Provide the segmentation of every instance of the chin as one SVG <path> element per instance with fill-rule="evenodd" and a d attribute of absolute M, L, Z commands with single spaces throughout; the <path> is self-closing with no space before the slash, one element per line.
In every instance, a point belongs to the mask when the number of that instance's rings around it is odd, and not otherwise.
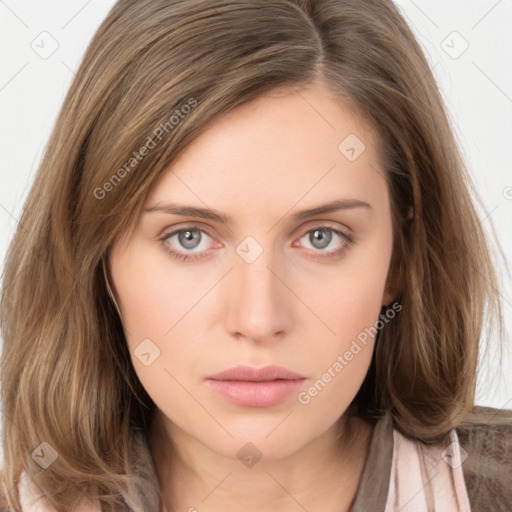
<path fill-rule="evenodd" d="M 202 441 L 214 451 L 226 457 L 242 459 L 246 456 L 268 461 L 282 459 L 295 453 L 322 434 L 319 424 L 315 425 L 315 431 L 311 431 L 311 423 L 302 425 L 292 422 L 293 413 L 287 418 L 288 412 L 276 418 L 261 420 L 252 418 L 244 422 L 239 420 L 234 424 L 228 425 L 229 421 L 222 423 L 233 436 L 223 435 L 215 439 L 206 439 Z"/>

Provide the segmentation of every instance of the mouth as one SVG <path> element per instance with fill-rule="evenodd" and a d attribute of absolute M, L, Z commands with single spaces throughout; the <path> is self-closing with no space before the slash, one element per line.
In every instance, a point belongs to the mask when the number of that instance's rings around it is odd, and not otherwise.
<path fill-rule="evenodd" d="M 234 404 L 249 407 L 267 407 L 275 405 L 281 402 L 287 397 L 298 390 L 307 377 L 285 368 L 277 366 L 268 366 L 261 368 L 255 368 L 241 365 L 209 376 L 206 380 L 209 387 Z"/>

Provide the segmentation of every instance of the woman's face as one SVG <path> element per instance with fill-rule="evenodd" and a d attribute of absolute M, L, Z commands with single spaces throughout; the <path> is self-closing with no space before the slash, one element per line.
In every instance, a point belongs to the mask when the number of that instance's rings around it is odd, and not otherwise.
<path fill-rule="evenodd" d="M 381 306 L 393 299 L 385 288 L 392 251 L 392 229 L 389 197 L 376 146 L 375 133 L 367 123 L 330 95 L 322 82 L 316 82 L 304 90 L 263 96 L 234 110 L 204 132 L 180 154 L 150 192 L 140 224 L 132 237 L 111 247 L 110 260 L 113 288 L 118 300 L 133 366 L 173 439 L 193 440 L 217 453 L 234 458 L 251 449 L 269 459 L 290 455 L 323 435 L 331 433 L 359 389 L 371 361 L 375 329 Z M 240 365 L 258 369 L 274 364 L 298 375 L 268 372 L 258 375 L 237 373 L 210 380 L 211 376 Z M 190 210 L 181 216 L 174 209 L 208 209 L 220 216 L 196 214 Z M 314 209 L 337 202 L 340 208 L 314 213 Z"/>

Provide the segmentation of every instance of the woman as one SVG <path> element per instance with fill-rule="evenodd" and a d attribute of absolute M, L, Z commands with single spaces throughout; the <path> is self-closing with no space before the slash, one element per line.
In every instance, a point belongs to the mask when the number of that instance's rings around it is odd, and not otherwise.
<path fill-rule="evenodd" d="M 3 482 L 5 506 L 15 510 L 208 510 L 439 511 L 504 510 L 510 502 L 512 412 L 474 407 L 475 385 L 482 327 L 487 313 L 502 326 L 496 278 L 482 228 L 468 189 L 470 183 L 426 59 L 401 15 L 389 0 L 264 0 L 259 2 L 120 0 L 93 38 L 62 108 L 8 255 L 1 306 L 4 347 L 2 363 L 5 467 Z"/>

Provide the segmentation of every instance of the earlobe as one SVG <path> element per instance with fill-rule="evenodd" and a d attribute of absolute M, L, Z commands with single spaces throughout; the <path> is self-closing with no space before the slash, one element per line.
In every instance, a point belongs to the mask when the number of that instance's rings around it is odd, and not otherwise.
<path fill-rule="evenodd" d="M 391 305 L 396 299 L 395 300 L 396 295 L 386 291 L 383 296 L 382 305 L 382 307 L 390 307 Z"/>
<path fill-rule="evenodd" d="M 395 239 L 385 287 L 382 302 L 382 306 L 388 306 L 397 301 L 403 292 L 403 286 L 406 269 L 404 262 L 407 261 L 405 255 L 405 242 L 403 233 L 395 233 Z M 409 227 L 414 220 L 416 215 L 414 206 L 410 206 L 407 211 L 405 222 Z"/>
<path fill-rule="evenodd" d="M 402 290 L 401 283 L 404 281 L 401 279 L 402 271 L 401 266 L 396 260 L 394 253 L 389 268 L 382 300 L 382 306 L 386 307 L 391 305 L 392 303 L 396 301 Z"/>

